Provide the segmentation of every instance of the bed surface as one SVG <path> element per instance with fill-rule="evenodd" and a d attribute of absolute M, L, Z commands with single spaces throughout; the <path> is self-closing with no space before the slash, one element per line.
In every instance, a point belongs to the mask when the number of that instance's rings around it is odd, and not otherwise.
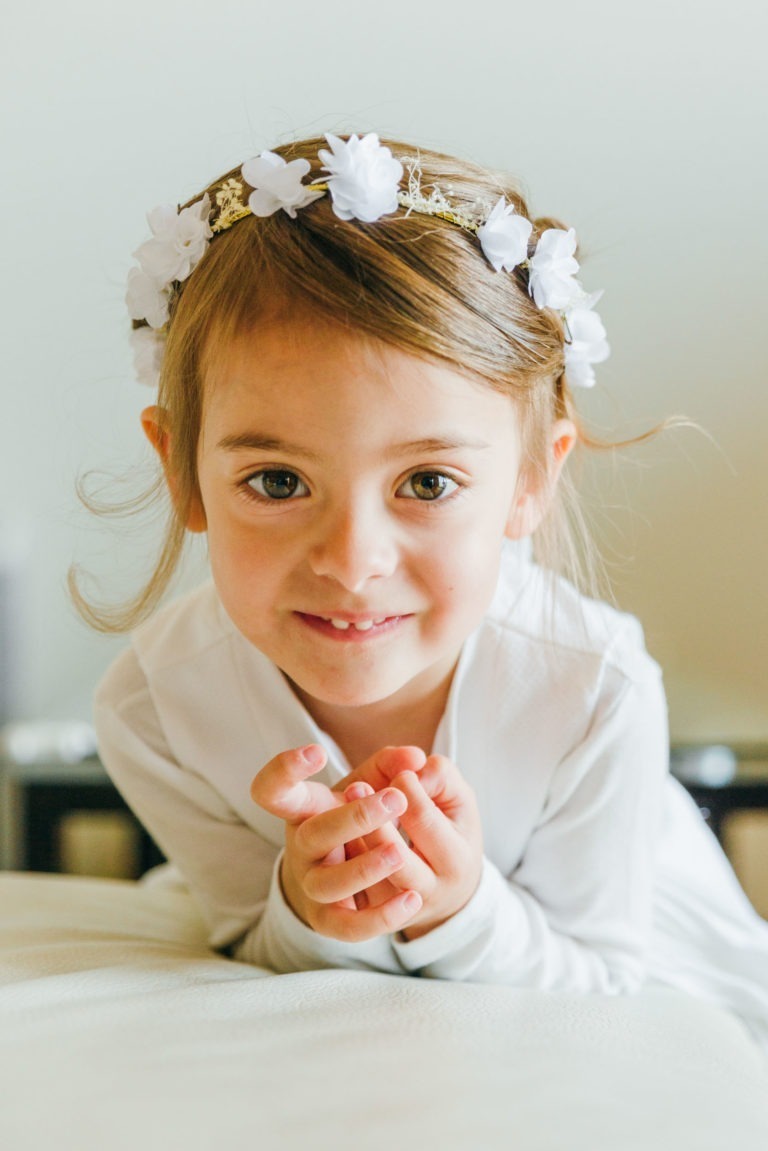
<path fill-rule="evenodd" d="M 365 972 L 320 971 L 278 976 L 224 959 L 207 950 L 202 926 L 187 895 L 125 882 L 0 873 L 0 1147 L 9 1151 L 128 1151 L 205 1151 L 247 1143 L 257 1149 L 390 1149 L 403 1140 L 449 1151 L 496 1151 L 765 1151 L 768 1146 L 768 1065 L 737 1021 L 719 1010 L 665 989 L 649 989 L 633 998 L 588 997 L 397 977 Z"/>

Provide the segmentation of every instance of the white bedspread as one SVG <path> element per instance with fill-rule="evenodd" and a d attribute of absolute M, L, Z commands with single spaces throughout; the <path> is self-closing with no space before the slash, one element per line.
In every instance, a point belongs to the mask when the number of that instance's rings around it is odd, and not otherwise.
<path fill-rule="evenodd" d="M 127 883 L 0 874 L 0 1147 L 5 1151 L 211 1151 L 238 1146 L 279 1151 L 392 1151 L 402 1145 L 449 1151 L 765 1151 L 768 1147 L 768 1067 L 735 1018 L 680 994 L 651 988 L 636 998 L 580 997 L 353 972 L 321 971 L 279 976 L 225 960 L 205 949 L 203 930 L 186 895 Z"/>

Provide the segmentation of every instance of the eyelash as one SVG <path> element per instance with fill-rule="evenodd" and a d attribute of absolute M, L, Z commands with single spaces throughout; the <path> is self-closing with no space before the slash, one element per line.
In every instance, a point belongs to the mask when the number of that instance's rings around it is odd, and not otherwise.
<path fill-rule="evenodd" d="M 293 470 L 281 468 L 265 468 L 251 474 L 241 484 L 247 498 L 253 499 L 262 504 L 275 504 L 292 502 L 298 498 L 305 498 L 309 490 L 305 482 Z M 421 469 L 411 473 L 397 488 L 398 494 L 404 486 L 419 478 L 436 477 L 452 486 L 446 495 L 439 495 L 432 499 L 421 499 L 417 496 L 400 496 L 424 504 L 434 504 L 447 503 L 458 495 L 465 485 L 454 477 L 443 471 L 428 469 Z M 264 481 L 264 477 L 289 477 L 296 482 L 296 486 L 288 496 L 275 498 L 254 487 L 255 481 Z M 301 495 L 297 496 L 295 492 L 297 488 L 303 488 Z"/>

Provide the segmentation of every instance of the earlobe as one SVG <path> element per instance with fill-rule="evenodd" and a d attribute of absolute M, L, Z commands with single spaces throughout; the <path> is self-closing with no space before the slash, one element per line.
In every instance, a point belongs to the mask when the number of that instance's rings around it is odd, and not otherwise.
<path fill-rule="evenodd" d="M 152 406 L 143 410 L 141 414 L 141 422 L 144 433 L 160 458 L 171 498 L 178 512 L 182 513 L 187 530 L 193 533 L 201 533 L 208 530 L 203 505 L 198 495 L 193 495 L 187 508 L 182 512 L 178 480 L 172 467 L 171 456 L 171 443 L 164 412 L 160 407 Z"/>
<path fill-rule="evenodd" d="M 532 468 L 526 476 L 521 472 L 519 485 L 507 523 L 505 534 L 506 538 L 516 540 L 531 536 L 544 518 L 552 502 L 563 467 L 578 438 L 578 432 L 571 420 L 557 420 L 550 433 L 550 451 L 544 473 L 537 475 Z"/>

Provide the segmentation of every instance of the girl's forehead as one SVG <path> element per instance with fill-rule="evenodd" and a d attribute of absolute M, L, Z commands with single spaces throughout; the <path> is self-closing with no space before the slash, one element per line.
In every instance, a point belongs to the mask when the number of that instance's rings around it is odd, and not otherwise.
<path fill-rule="evenodd" d="M 207 354 L 204 384 L 205 398 L 225 404 L 233 395 L 258 402 L 268 394 L 273 398 L 284 389 L 349 393 L 351 398 L 359 391 L 389 391 L 390 399 L 404 403 L 418 398 L 419 393 L 429 392 L 436 399 L 481 404 L 483 400 L 499 409 L 508 406 L 509 396 L 492 387 L 487 381 L 446 360 L 415 353 L 347 325 L 314 314 L 300 312 L 296 315 L 258 324 L 252 330 L 227 341 L 214 341 Z"/>
<path fill-rule="evenodd" d="M 474 439 L 498 429 L 508 436 L 516 421 L 512 400 L 479 378 L 462 372 L 446 361 L 424 358 L 341 324 L 307 316 L 261 325 L 211 354 L 209 378 L 206 382 L 203 427 L 203 437 L 238 434 L 236 424 L 267 426 L 285 438 L 289 429 L 300 429 L 305 439 L 362 428 L 385 437 L 412 433 L 412 439 L 454 434 L 463 429 Z"/>

